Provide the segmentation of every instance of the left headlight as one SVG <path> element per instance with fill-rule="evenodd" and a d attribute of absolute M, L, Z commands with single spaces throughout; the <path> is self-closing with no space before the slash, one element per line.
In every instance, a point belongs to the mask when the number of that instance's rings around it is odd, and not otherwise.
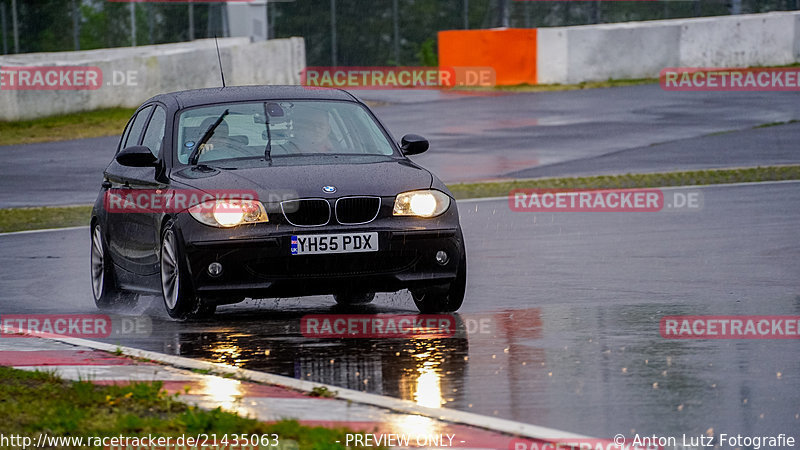
<path fill-rule="evenodd" d="M 261 202 L 254 200 L 211 200 L 194 206 L 188 209 L 192 217 L 204 224 L 211 226 L 228 228 L 243 224 L 250 223 L 268 222 L 268 217 L 265 208 Z"/>
<path fill-rule="evenodd" d="M 449 196 L 442 192 L 437 190 L 420 190 L 416 191 L 411 191 L 398 194 L 395 200 L 393 211 L 393 215 L 398 216 L 414 216 L 430 218 L 435 217 L 444 213 L 449 208 L 451 200 Z"/>

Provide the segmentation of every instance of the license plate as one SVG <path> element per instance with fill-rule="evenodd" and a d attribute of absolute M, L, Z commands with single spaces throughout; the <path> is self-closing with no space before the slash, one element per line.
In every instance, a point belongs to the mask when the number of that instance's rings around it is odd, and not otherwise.
<path fill-rule="evenodd" d="M 371 232 L 369 233 L 359 233 L 337 234 L 291 236 L 291 244 L 290 249 L 292 255 L 325 254 L 367 252 L 371 252 L 378 251 L 378 232 Z"/>

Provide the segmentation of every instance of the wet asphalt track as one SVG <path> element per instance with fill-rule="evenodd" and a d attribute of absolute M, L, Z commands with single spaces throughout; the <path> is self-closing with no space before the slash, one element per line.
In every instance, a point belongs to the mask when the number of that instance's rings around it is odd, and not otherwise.
<path fill-rule="evenodd" d="M 764 128 L 753 128 L 759 125 L 800 120 L 800 92 L 663 92 L 657 84 L 631 87 L 543 93 L 462 95 L 427 91 L 353 91 L 364 99 L 386 103 L 373 108 L 397 139 L 407 133 L 422 134 L 431 140 L 431 151 L 412 158 L 432 170 L 447 183 L 501 177 L 530 177 L 664 171 L 800 163 L 800 123 Z M 64 142 L 0 147 L 0 208 L 41 205 L 91 204 L 95 200 L 102 178 L 102 172 L 112 158 L 118 138 L 107 137 Z"/>
<path fill-rule="evenodd" d="M 159 302 L 144 298 L 130 317 L 146 316 L 151 333 L 111 337 L 108 342 L 222 362 L 414 400 L 423 404 L 471 411 L 601 437 L 637 433 L 664 436 L 698 435 L 707 432 L 754 435 L 786 433 L 797 436 L 800 429 L 800 348 L 797 340 L 666 340 L 659 335 L 659 319 L 666 315 L 718 315 L 769 314 L 800 315 L 800 238 L 800 182 L 683 189 L 703 193 L 703 209 L 652 213 L 515 213 L 500 199 L 459 204 L 469 255 L 468 297 L 457 318 L 468 332 L 460 338 L 403 340 L 379 339 L 342 340 L 305 338 L 299 332 L 300 317 L 312 313 L 341 312 L 326 298 L 251 301 L 222 309 L 212 321 L 193 323 L 169 322 Z M 94 313 L 88 278 L 88 229 L 0 236 L 0 313 Z M 348 311 L 359 313 L 415 313 L 408 293 L 379 296 L 374 305 Z"/>

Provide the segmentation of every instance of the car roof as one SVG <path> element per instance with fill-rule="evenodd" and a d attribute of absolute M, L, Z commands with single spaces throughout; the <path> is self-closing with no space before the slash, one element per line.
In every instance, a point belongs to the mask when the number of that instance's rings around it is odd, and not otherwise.
<path fill-rule="evenodd" d="M 162 94 L 153 97 L 144 103 L 157 101 L 179 109 L 203 105 L 233 102 L 276 100 L 324 100 L 357 101 L 353 95 L 341 89 L 315 88 L 289 85 L 285 86 L 236 86 L 188 90 Z"/>

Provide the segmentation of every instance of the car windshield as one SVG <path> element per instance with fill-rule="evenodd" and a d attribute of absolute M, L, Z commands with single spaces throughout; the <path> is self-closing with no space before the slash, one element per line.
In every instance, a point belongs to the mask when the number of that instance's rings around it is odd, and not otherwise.
<path fill-rule="evenodd" d="M 289 156 L 320 155 L 375 155 L 390 156 L 394 154 L 393 147 L 376 122 L 361 105 L 349 102 L 304 101 L 275 101 L 221 104 L 211 106 L 194 108 L 183 111 L 178 122 L 178 160 L 184 164 L 190 163 L 190 158 L 200 143 L 194 160 L 199 163 L 246 158 L 280 158 Z M 211 127 L 214 131 L 202 142 L 204 136 Z"/>

